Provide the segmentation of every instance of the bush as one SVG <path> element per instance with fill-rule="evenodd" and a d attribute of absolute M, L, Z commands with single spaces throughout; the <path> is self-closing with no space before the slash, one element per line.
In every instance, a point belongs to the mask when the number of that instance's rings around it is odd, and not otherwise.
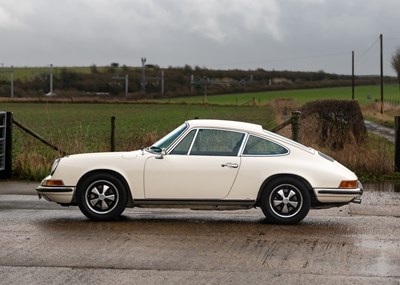
<path fill-rule="evenodd" d="M 328 147 L 334 149 L 343 149 L 346 144 L 354 144 L 359 145 L 364 142 L 367 134 L 362 113 L 357 101 L 335 100 L 324 100 L 322 101 L 315 101 L 307 103 L 301 108 L 302 116 L 302 129 L 303 133 L 302 137 L 302 141 L 311 144 L 316 144 L 320 146 Z"/>

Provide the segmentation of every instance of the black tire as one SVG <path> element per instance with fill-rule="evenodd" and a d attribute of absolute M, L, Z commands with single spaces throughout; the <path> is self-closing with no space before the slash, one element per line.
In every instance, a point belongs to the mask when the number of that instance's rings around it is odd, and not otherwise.
<path fill-rule="evenodd" d="M 262 193 L 260 202 L 262 210 L 268 222 L 278 224 L 295 224 L 304 219 L 310 210 L 311 202 L 310 192 L 304 184 L 303 182 L 293 177 L 280 177 L 275 179 L 267 184 Z"/>
<path fill-rule="evenodd" d="M 80 209 L 83 214 L 90 219 L 97 221 L 106 221 L 113 220 L 119 217 L 126 208 L 128 198 L 127 193 L 127 189 L 121 181 L 113 175 L 108 173 L 98 173 L 88 177 L 78 185 L 76 199 L 77 197 L 77 202 Z"/>

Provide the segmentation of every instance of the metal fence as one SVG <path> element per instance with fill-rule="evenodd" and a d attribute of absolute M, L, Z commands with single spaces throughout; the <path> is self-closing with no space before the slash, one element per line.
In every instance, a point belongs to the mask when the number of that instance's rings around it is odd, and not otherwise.
<path fill-rule="evenodd" d="M 0 114 L 0 179 L 6 179 L 11 178 L 12 172 L 12 112 L 7 112 L 1 111 Z"/>

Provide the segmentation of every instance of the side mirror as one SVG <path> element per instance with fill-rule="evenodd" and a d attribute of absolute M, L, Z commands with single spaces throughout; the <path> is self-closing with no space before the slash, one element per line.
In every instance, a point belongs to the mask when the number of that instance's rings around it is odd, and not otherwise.
<path fill-rule="evenodd" d="M 166 149 L 164 148 L 162 148 L 160 154 L 161 155 L 154 157 L 157 159 L 163 159 L 164 157 L 167 153 L 166 154 Z"/>

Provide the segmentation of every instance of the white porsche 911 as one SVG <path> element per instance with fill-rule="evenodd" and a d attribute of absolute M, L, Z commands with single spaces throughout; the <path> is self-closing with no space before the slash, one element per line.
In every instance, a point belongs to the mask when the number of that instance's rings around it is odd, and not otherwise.
<path fill-rule="evenodd" d="M 151 146 L 140 150 L 125 152 L 97 153 L 70 155 L 56 160 L 53 164 L 50 175 L 43 180 L 36 190 L 39 196 L 62 205 L 78 205 L 83 214 L 93 220 L 112 220 L 118 218 L 126 207 L 171 207 L 210 210 L 228 210 L 260 207 L 269 222 L 283 224 L 297 223 L 305 218 L 311 208 L 326 208 L 344 205 L 351 202 L 360 203 L 363 187 L 354 173 L 333 159 L 317 151 L 286 138 L 262 129 L 260 125 L 241 122 L 218 120 L 189 120 Z"/>

